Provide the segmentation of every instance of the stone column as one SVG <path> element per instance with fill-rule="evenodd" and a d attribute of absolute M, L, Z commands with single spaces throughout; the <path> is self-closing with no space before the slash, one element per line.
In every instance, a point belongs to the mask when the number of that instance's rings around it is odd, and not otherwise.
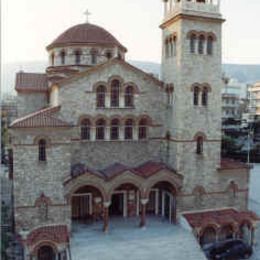
<path fill-rule="evenodd" d="M 148 202 L 148 199 L 141 199 L 141 217 L 140 226 L 141 228 L 146 226 L 146 206 Z"/>
<path fill-rule="evenodd" d="M 109 207 L 111 203 L 110 201 L 108 202 L 104 202 L 103 206 L 104 212 L 104 221 L 103 232 L 107 233 L 108 232 L 109 222 Z"/>

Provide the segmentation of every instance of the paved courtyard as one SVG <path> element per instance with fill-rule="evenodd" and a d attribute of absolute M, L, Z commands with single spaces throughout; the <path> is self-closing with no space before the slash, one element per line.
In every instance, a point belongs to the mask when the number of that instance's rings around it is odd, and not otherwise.
<path fill-rule="evenodd" d="M 206 259 L 195 239 L 191 233 L 183 229 L 179 226 L 172 225 L 167 222 L 163 222 L 159 219 L 153 218 L 149 218 L 147 224 L 147 228 L 141 230 L 138 226 L 139 220 L 135 219 L 128 220 L 118 219 L 112 219 L 110 222 L 110 230 L 107 235 L 102 233 L 102 223 L 96 224 L 89 226 L 78 224 L 73 226 L 73 235 L 71 247 L 73 260 L 150 260 L 154 259 L 167 260 L 171 259 L 182 260 L 187 260 L 191 259 L 202 260 Z"/>

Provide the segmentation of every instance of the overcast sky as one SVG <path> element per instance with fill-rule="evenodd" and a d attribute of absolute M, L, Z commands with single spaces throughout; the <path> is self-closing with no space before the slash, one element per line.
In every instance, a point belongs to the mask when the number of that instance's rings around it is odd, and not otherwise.
<path fill-rule="evenodd" d="M 113 34 L 122 44 L 128 48 L 128 52 L 127 59 L 160 62 L 161 50 L 161 32 L 158 27 L 162 19 L 163 11 L 162 0 L 2 0 L 2 13 L 1 17 L 2 21 L 2 63 L 10 62 L 33 61 L 46 60 L 47 58 L 45 47 L 49 44 L 60 34 L 68 28 L 74 25 L 85 21 L 84 10 L 89 9 L 92 14 L 90 17 L 90 22 L 102 26 Z M 260 5 L 260 0 L 222 0 L 221 8 L 223 15 L 227 20 L 224 25 L 223 36 L 223 61 L 227 63 L 260 64 L 260 31 L 259 27 Z"/>

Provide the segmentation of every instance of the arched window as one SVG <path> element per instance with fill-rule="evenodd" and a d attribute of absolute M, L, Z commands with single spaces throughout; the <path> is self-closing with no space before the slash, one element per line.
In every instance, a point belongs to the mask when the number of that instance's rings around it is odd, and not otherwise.
<path fill-rule="evenodd" d="M 46 149 L 47 143 L 45 139 L 40 139 L 38 143 L 38 157 L 39 161 L 43 161 L 43 162 L 47 160 L 46 151 Z"/>
<path fill-rule="evenodd" d="M 126 119 L 125 128 L 125 139 L 127 140 L 129 140 L 133 139 L 133 127 L 134 123 L 132 119 L 128 119 L 127 121 Z"/>
<path fill-rule="evenodd" d="M 171 37 L 169 43 L 170 51 L 170 55 L 168 55 L 172 57 L 174 52 L 174 43 L 172 38 Z"/>
<path fill-rule="evenodd" d="M 96 123 L 96 140 L 104 140 L 105 138 L 105 133 L 106 123 L 104 119 L 99 119 Z"/>
<path fill-rule="evenodd" d="M 82 54 L 80 50 L 76 50 L 75 53 L 75 62 L 76 64 L 80 64 L 81 62 L 81 54 Z"/>
<path fill-rule="evenodd" d="M 190 51 L 191 53 L 195 53 L 196 43 L 197 38 L 195 34 L 192 34 L 190 38 Z"/>
<path fill-rule="evenodd" d="M 107 51 L 106 54 L 105 54 L 107 59 L 111 59 L 112 57 L 112 52 L 111 51 Z"/>
<path fill-rule="evenodd" d="M 91 56 L 91 64 L 95 65 L 97 62 L 97 50 L 91 50 L 91 54 L 90 52 Z"/>
<path fill-rule="evenodd" d="M 142 140 L 145 139 L 147 139 L 148 131 L 148 126 L 147 119 L 143 118 L 144 119 L 141 119 L 139 123 L 138 134 L 138 138 Z"/>
<path fill-rule="evenodd" d="M 199 104 L 199 93 L 200 91 L 198 86 L 195 86 L 193 92 L 193 100 L 194 106 L 198 106 Z"/>
<path fill-rule="evenodd" d="M 165 57 L 168 58 L 169 56 L 169 41 L 167 38 L 165 41 Z"/>
<path fill-rule="evenodd" d="M 97 87 L 96 94 L 96 104 L 97 108 L 104 108 L 105 106 L 106 91 L 106 87 L 102 85 L 101 85 Z"/>
<path fill-rule="evenodd" d="M 173 55 L 176 56 L 177 54 L 177 38 L 178 37 L 174 36 L 173 41 Z"/>
<path fill-rule="evenodd" d="M 119 107 L 120 90 L 120 82 L 117 80 L 113 80 L 111 86 L 111 107 Z"/>
<path fill-rule="evenodd" d="M 63 66 L 65 63 L 65 61 L 66 53 L 63 49 L 60 53 L 61 63 Z"/>
<path fill-rule="evenodd" d="M 205 36 L 204 35 L 200 35 L 199 37 L 198 50 L 199 55 L 200 54 L 204 54 L 205 39 Z"/>
<path fill-rule="evenodd" d="M 204 87 L 202 93 L 202 106 L 207 106 L 208 104 L 208 88 L 206 87 Z"/>
<path fill-rule="evenodd" d="M 207 40 L 207 53 L 208 55 L 212 55 L 213 53 L 213 37 L 211 36 L 209 36 Z"/>
<path fill-rule="evenodd" d="M 111 129 L 110 136 L 111 140 L 118 140 L 119 138 L 119 129 L 120 123 L 118 119 L 113 119 L 111 122 Z"/>
<path fill-rule="evenodd" d="M 91 127 L 91 123 L 89 119 L 83 119 L 81 122 L 81 139 L 84 140 L 90 140 Z"/>
<path fill-rule="evenodd" d="M 132 86 L 128 86 L 125 91 L 125 107 L 134 107 L 134 88 Z"/>
<path fill-rule="evenodd" d="M 198 136 L 200 137 L 197 137 L 196 144 L 196 153 L 199 155 L 203 154 L 203 141 L 204 141 L 202 136 Z"/>
<path fill-rule="evenodd" d="M 55 53 L 52 53 L 51 56 L 51 65 L 54 66 L 55 62 Z"/>

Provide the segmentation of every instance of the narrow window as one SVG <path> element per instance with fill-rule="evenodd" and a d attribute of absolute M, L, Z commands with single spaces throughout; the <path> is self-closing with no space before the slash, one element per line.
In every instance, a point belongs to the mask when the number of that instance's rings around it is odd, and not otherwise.
<path fill-rule="evenodd" d="M 196 43 L 197 38 L 195 34 L 192 34 L 190 40 L 190 51 L 191 53 L 195 53 Z"/>
<path fill-rule="evenodd" d="M 132 86 L 128 86 L 125 91 L 125 107 L 134 107 L 134 88 Z"/>
<path fill-rule="evenodd" d="M 106 123 L 104 119 L 99 119 L 96 123 L 96 140 L 104 140 L 105 138 L 105 131 Z"/>
<path fill-rule="evenodd" d="M 197 146 L 196 149 L 196 153 L 199 155 L 203 154 L 203 138 L 204 137 L 201 136 L 197 137 L 196 146 Z"/>
<path fill-rule="evenodd" d="M 66 54 L 64 50 L 62 50 L 60 54 L 61 60 L 61 64 L 64 65 L 65 64 L 65 60 Z"/>
<path fill-rule="evenodd" d="M 113 119 L 111 122 L 111 129 L 110 136 L 111 140 L 118 140 L 119 138 L 119 129 L 120 123 L 118 119 Z"/>
<path fill-rule="evenodd" d="M 97 51 L 96 50 L 92 50 L 91 53 L 91 62 L 94 66 L 97 62 Z"/>
<path fill-rule="evenodd" d="M 55 60 L 55 54 L 53 52 L 51 55 L 51 65 L 54 66 Z"/>
<path fill-rule="evenodd" d="M 141 119 L 139 123 L 138 136 L 140 140 L 147 139 L 147 120 L 145 119 Z"/>
<path fill-rule="evenodd" d="M 76 64 L 80 64 L 81 62 L 81 51 L 80 50 L 76 50 L 75 53 L 75 62 Z"/>
<path fill-rule="evenodd" d="M 127 121 L 126 119 L 125 130 L 125 139 L 128 140 L 134 139 L 133 138 L 133 121 L 132 119 L 128 119 Z"/>
<path fill-rule="evenodd" d="M 200 54 L 204 54 L 205 39 L 204 35 L 200 35 L 199 39 L 198 50 L 199 55 Z"/>
<path fill-rule="evenodd" d="M 202 106 L 207 106 L 208 104 L 208 88 L 206 87 L 204 87 L 202 93 Z"/>
<path fill-rule="evenodd" d="M 169 43 L 170 47 L 170 56 L 172 57 L 173 56 L 174 48 L 173 43 L 174 45 L 173 40 L 171 37 L 170 41 L 170 45 Z"/>
<path fill-rule="evenodd" d="M 168 45 L 169 47 L 169 42 L 167 38 L 165 41 L 165 57 L 168 58 L 169 56 L 169 50 Z"/>
<path fill-rule="evenodd" d="M 46 140 L 42 139 L 40 141 L 39 139 L 38 146 L 38 153 L 39 161 L 45 161 L 47 160 L 46 155 Z"/>
<path fill-rule="evenodd" d="M 89 119 L 83 119 L 81 122 L 81 139 L 84 140 L 90 140 L 91 127 L 91 123 Z"/>
<path fill-rule="evenodd" d="M 173 48 L 173 55 L 176 56 L 177 54 L 177 38 L 175 35 L 174 38 L 173 45 L 174 43 Z"/>
<path fill-rule="evenodd" d="M 117 80 L 113 80 L 111 86 L 111 107 L 119 107 L 120 90 L 120 82 Z"/>
<path fill-rule="evenodd" d="M 213 53 L 213 37 L 211 36 L 209 36 L 207 40 L 207 53 L 208 55 L 212 55 Z"/>
<path fill-rule="evenodd" d="M 107 51 L 106 53 L 106 57 L 108 60 L 112 58 L 112 55 L 111 51 Z"/>
<path fill-rule="evenodd" d="M 106 87 L 102 85 L 101 85 L 97 87 L 96 96 L 96 104 L 97 108 L 104 108 L 105 106 L 106 89 Z"/>
<path fill-rule="evenodd" d="M 194 106 L 198 106 L 199 104 L 199 91 L 200 93 L 199 88 L 198 86 L 195 86 L 193 92 L 194 90 L 193 96 L 193 100 Z"/>

